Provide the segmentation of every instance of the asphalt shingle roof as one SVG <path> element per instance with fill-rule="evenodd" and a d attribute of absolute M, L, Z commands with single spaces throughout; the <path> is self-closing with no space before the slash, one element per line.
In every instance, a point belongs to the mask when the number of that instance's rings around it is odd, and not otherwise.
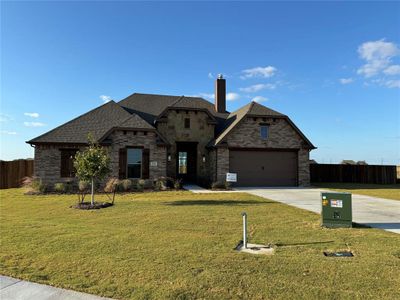
<path fill-rule="evenodd" d="M 157 117 L 169 108 L 207 110 L 216 121 L 216 139 L 211 141 L 209 145 L 216 145 L 221 142 L 224 138 L 244 117 L 249 115 L 282 117 L 287 118 L 295 130 L 297 130 L 312 147 L 312 145 L 288 117 L 280 113 L 253 101 L 232 113 L 220 113 L 216 112 L 214 105 L 207 100 L 197 97 L 144 94 L 135 93 L 117 103 L 113 101 L 107 103 L 80 116 L 44 134 L 27 142 L 32 144 L 39 143 L 87 143 L 87 137 L 90 131 L 96 140 L 100 140 L 106 138 L 106 134 L 110 132 L 114 128 L 128 128 L 152 130 L 157 130 L 154 126 Z"/>
<path fill-rule="evenodd" d="M 96 140 L 100 140 L 112 127 L 119 127 L 120 124 L 125 122 L 138 124 L 138 118 L 140 117 L 132 115 L 125 110 L 113 101 L 111 101 L 86 113 L 40 136 L 28 141 L 28 143 L 87 143 L 88 134 L 91 133 Z M 152 127 L 142 120 L 140 124 L 144 128 Z"/>

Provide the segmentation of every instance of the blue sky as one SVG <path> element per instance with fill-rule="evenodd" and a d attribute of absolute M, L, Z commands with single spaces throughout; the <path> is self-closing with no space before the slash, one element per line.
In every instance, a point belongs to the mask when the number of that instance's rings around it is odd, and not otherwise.
<path fill-rule="evenodd" d="M 215 76 L 220 72 L 227 77 L 228 109 L 232 111 L 254 99 L 265 105 L 288 115 L 318 148 L 311 152 L 311 157 L 322 163 L 338 162 L 344 159 L 364 160 L 372 164 L 400 164 L 400 3 L 342 2 L 264 3 L 217 2 L 190 3 L 94 2 L 1 2 L 1 160 L 33 157 L 33 149 L 24 142 L 102 104 L 107 99 L 120 100 L 134 92 L 180 95 L 200 95 L 212 101 Z"/>

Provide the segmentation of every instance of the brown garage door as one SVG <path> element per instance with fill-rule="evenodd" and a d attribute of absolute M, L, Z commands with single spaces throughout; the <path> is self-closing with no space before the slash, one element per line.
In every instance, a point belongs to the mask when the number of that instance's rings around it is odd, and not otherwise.
<path fill-rule="evenodd" d="M 237 181 L 236 186 L 297 186 L 297 152 L 291 151 L 267 151 L 263 150 L 259 151 L 230 150 L 230 163 L 229 170 L 233 173 L 237 173 Z"/>

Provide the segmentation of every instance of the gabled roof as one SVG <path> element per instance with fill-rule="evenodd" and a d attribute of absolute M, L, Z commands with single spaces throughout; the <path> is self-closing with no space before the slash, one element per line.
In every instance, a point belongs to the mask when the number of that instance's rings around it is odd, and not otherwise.
<path fill-rule="evenodd" d="M 129 126 L 127 125 L 138 126 L 135 128 L 153 128 L 146 122 L 136 115 L 132 115 L 116 103 L 111 101 L 90 111 L 44 134 L 29 141 L 30 144 L 43 143 L 69 143 L 86 144 L 87 142 L 88 134 L 91 133 L 96 140 L 99 140 L 114 127 L 120 127 L 120 125 Z"/>
<path fill-rule="evenodd" d="M 153 125 L 158 116 L 169 108 L 186 109 L 206 110 L 214 116 L 225 119 L 227 114 L 223 114 L 216 112 L 213 104 L 206 100 L 200 97 L 178 96 L 165 95 L 145 94 L 135 93 L 117 103 L 126 109 L 130 112 L 136 113 L 150 124 Z"/>
<path fill-rule="evenodd" d="M 218 137 L 214 141 L 209 144 L 209 146 L 215 146 L 221 143 L 224 139 L 244 118 L 244 117 L 255 116 L 271 117 L 282 118 L 286 119 L 293 128 L 304 140 L 310 147 L 310 148 L 314 149 L 314 146 L 305 136 L 293 122 L 287 116 L 253 101 L 248 104 L 233 112 L 229 115 L 226 121 L 226 127 Z"/>
<path fill-rule="evenodd" d="M 253 101 L 248 104 L 229 114 L 226 124 L 227 126 L 219 136 L 215 139 L 215 145 L 219 144 L 234 127 L 246 116 L 251 116 L 255 115 L 260 116 L 277 116 L 284 117 L 285 115 L 259 104 L 259 103 Z"/>

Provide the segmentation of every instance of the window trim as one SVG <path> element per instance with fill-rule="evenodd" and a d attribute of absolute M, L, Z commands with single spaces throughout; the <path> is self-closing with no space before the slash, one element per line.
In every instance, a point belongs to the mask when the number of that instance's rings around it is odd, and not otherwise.
<path fill-rule="evenodd" d="M 75 148 L 59 148 L 60 154 L 60 178 L 74 178 L 76 175 L 75 168 L 74 170 L 73 163 L 73 159 L 69 158 L 71 157 L 71 154 L 69 154 L 68 161 L 72 161 L 70 162 L 68 162 L 68 167 L 72 167 L 68 171 L 69 176 L 64 176 L 67 172 L 67 170 L 63 171 L 63 166 L 66 164 L 63 164 L 63 152 L 70 152 L 70 153 L 74 152 L 73 156 L 75 156 L 79 149 Z"/>
<path fill-rule="evenodd" d="M 270 124 L 260 124 L 260 138 L 263 140 L 267 140 L 269 137 L 269 132 Z M 266 135 L 264 138 L 263 133 L 263 128 L 266 128 Z"/>
<path fill-rule="evenodd" d="M 129 179 L 141 179 L 143 176 L 143 155 L 144 147 L 140 146 L 129 146 L 127 147 L 126 148 L 126 178 Z M 129 177 L 128 166 L 130 165 L 128 162 L 128 151 L 134 149 L 132 150 L 136 149 L 141 150 L 141 155 L 140 172 L 140 177 Z M 140 165 L 138 164 L 130 164 L 133 165 Z"/>
<path fill-rule="evenodd" d="M 184 118 L 184 128 L 186 129 L 190 129 L 191 126 L 191 122 L 190 118 Z"/>

